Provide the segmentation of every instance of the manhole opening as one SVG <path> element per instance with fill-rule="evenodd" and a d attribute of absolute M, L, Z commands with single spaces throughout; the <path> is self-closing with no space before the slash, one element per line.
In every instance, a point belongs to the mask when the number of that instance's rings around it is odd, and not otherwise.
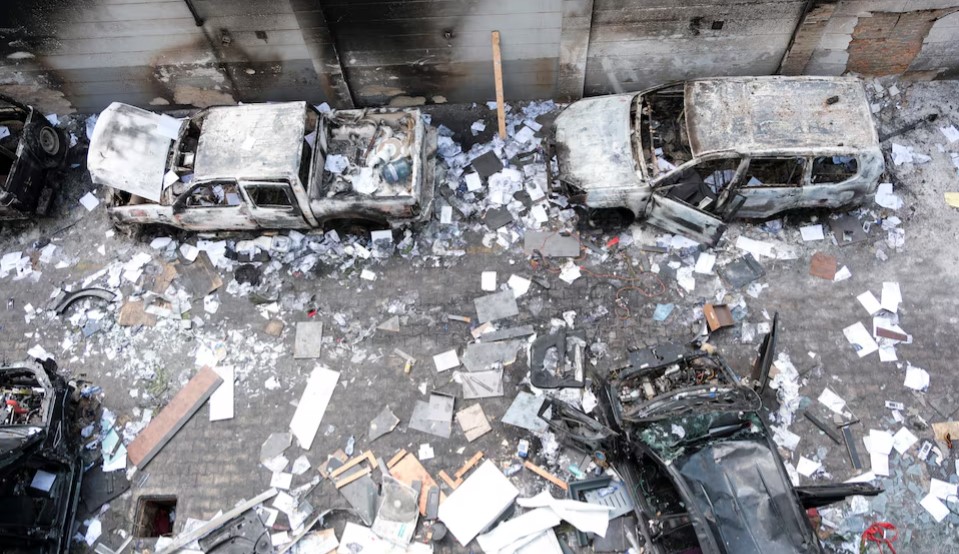
<path fill-rule="evenodd" d="M 173 526 L 175 521 L 177 500 L 175 496 L 149 496 L 139 498 L 136 513 L 135 537 L 142 538 L 172 536 Z"/>

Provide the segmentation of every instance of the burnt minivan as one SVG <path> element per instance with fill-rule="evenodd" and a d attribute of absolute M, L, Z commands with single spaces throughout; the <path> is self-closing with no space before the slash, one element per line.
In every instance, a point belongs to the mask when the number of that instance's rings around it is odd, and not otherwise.
<path fill-rule="evenodd" d="M 862 81 L 851 77 L 792 77 L 772 76 L 697 79 L 638 92 L 589 98 L 572 103 L 556 119 L 554 129 L 560 179 L 592 210 L 621 210 L 658 227 L 714 246 L 732 218 L 763 219 L 792 209 L 852 207 L 872 198 L 885 165 Z"/>

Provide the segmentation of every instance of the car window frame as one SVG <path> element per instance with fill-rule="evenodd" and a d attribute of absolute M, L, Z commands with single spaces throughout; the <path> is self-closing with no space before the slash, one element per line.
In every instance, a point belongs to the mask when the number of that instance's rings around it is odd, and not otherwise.
<path fill-rule="evenodd" d="M 766 154 L 761 154 L 757 155 L 751 154 L 745 156 L 747 163 L 742 176 L 742 182 L 740 188 L 743 190 L 758 190 L 777 189 L 800 190 L 810 183 L 811 159 L 810 155 Z M 779 183 L 765 184 L 754 186 L 749 186 L 746 181 L 747 173 L 752 162 L 757 159 L 782 159 L 795 160 L 799 159 L 803 160 L 803 168 L 798 183 L 794 184 Z"/>
<path fill-rule="evenodd" d="M 251 210 L 278 210 L 295 214 L 299 213 L 298 208 L 297 199 L 291 183 L 287 180 L 267 181 L 263 180 L 249 181 L 245 181 L 241 180 L 238 184 L 245 198 L 249 205 Z M 268 187 L 279 188 L 285 191 L 289 204 L 288 206 L 268 205 L 261 205 L 256 202 L 248 189 L 256 187 Z"/>
<path fill-rule="evenodd" d="M 200 209 L 209 209 L 238 208 L 243 205 L 244 197 L 240 194 L 241 203 L 235 205 L 227 204 L 218 204 L 206 206 L 202 205 L 190 205 L 188 201 L 192 193 L 197 189 L 201 187 L 211 187 L 222 184 L 229 184 L 236 185 L 238 192 L 240 188 L 239 183 L 233 179 L 213 179 L 205 181 L 192 183 L 189 189 L 185 192 L 179 195 L 174 203 L 174 207 L 175 211 L 182 211 Z"/>
<path fill-rule="evenodd" d="M 844 184 L 854 179 L 860 178 L 864 167 L 863 160 L 863 155 L 860 153 L 844 153 L 842 154 L 827 154 L 813 155 L 809 156 L 809 169 L 806 183 L 810 186 L 835 186 Z M 813 182 L 812 175 L 813 165 L 817 158 L 835 157 L 833 156 L 848 156 L 854 158 L 857 164 L 856 172 L 847 178 L 840 181 L 817 183 Z"/>

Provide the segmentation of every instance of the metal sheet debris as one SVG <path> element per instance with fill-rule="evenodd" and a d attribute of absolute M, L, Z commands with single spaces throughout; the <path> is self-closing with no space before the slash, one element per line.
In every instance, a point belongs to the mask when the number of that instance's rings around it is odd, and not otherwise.
<path fill-rule="evenodd" d="M 468 371 L 475 372 L 488 370 L 493 368 L 512 365 L 516 360 L 517 354 L 524 345 L 526 341 L 518 340 L 505 340 L 497 342 L 474 343 L 467 345 L 461 361 Z"/>
<path fill-rule="evenodd" d="M 518 315 L 519 311 L 514 294 L 511 290 L 507 290 L 474 299 L 474 303 L 479 323 L 484 323 L 512 317 Z"/>
<path fill-rule="evenodd" d="M 528 256 L 535 254 L 537 252 L 546 257 L 562 257 L 575 258 L 580 256 L 581 250 L 580 239 L 576 235 L 569 236 L 551 231 L 531 231 L 526 232 L 524 239 L 524 253 Z"/>
<path fill-rule="evenodd" d="M 535 433 L 544 433 L 548 428 L 546 422 L 538 416 L 540 410 L 545 399 L 543 396 L 536 396 L 530 393 L 523 391 L 519 391 L 507 411 L 502 418 L 502 422 L 531 431 Z"/>
<path fill-rule="evenodd" d="M 448 439 L 450 437 L 452 430 L 451 418 L 445 421 L 437 421 L 430 418 L 430 403 L 423 401 L 416 401 L 409 423 L 409 428 Z"/>
<path fill-rule="evenodd" d="M 462 383 L 462 393 L 464 399 L 476 399 L 503 396 L 504 392 L 503 387 L 503 369 L 488 370 L 490 371 L 464 372 L 457 374 L 457 379 Z"/>
<path fill-rule="evenodd" d="M 394 430 L 399 422 L 399 418 L 395 416 L 389 406 L 384 406 L 383 410 L 370 422 L 368 434 L 368 439 L 371 442 Z"/>

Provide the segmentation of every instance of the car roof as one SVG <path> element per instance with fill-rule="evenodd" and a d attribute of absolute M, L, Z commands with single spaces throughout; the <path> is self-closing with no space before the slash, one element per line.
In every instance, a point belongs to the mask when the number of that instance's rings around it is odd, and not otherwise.
<path fill-rule="evenodd" d="M 194 170 L 197 180 L 228 178 L 239 178 L 249 180 L 274 180 L 286 178 L 294 179 L 298 171 L 305 133 L 307 102 L 285 102 L 215 107 L 207 110 L 204 115 L 195 160 Z"/>
<path fill-rule="evenodd" d="M 693 154 L 698 157 L 711 152 L 732 151 L 743 153 L 778 150 L 794 153 L 878 149 L 878 138 L 863 85 L 859 79 L 844 77 L 771 77 L 738 77 L 692 80 L 685 83 L 685 105 L 687 129 Z"/>
<path fill-rule="evenodd" d="M 706 520 L 723 552 L 819 552 L 820 548 L 805 513 L 801 508 L 790 483 L 783 475 L 779 460 L 764 440 L 719 440 L 678 458 L 673 463 L 691 493 L 691 499 L 700 513 L 709 515 Z"/>

